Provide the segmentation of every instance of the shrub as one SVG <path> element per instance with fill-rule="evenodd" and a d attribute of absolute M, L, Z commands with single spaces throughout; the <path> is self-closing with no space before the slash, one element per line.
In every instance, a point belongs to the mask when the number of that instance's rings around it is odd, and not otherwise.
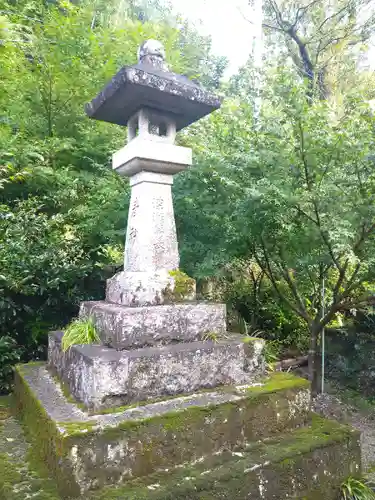
<path fill-rule="evenodd" d="M 21 350 L 17 346 L 16 342 L 12 338 L 8 336 L 2 336 L 0 339 L 0 394 L 8 393 L 11 387 L 13 375 L 13 366 L 20 360 Z"/>

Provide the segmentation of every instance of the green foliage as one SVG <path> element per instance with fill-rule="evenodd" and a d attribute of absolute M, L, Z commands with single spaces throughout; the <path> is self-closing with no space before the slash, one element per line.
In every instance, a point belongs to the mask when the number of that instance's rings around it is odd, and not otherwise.
<path fill-rule="evenodd" d="M 279 301 L 270 281 L 263 271 L 254 260 L 234 259 L 222 269 L 221 275 L 211 282 L 210 286 L 211 290 L 203 293 L 204 297 L 214 301 L 219 301 L 227 303 L 228 319 L 228 326 L 230 330 L 252 336 L 259 336 L 267 340 L 267 344 L 271 343 L 278 346 L 278 355 L 284 354 L 288 351 L 293 351 L 293 354 L 308 352 L 309 333 L 303 320 L 283 303 Z"/>
<path fill-rule="evenodd" d="M 375 500 L 375 494 L 371 488 L 365 483 L 360 480 L 350 477 L 341 485 L 341 500 Z"/>
<path fill-rule="evenodd" d="M 208 332 L 202 335 L 202 339 L 203 341 L 207 341 L 218 342 L 219 336 L 216 332 Z"/>
<path fill-rule="evenodd" d="M 280 359 L 280 356 L 282 352 L 282 344 L 278 341 L 267 341 L 265 345 L 264 351 L 263 351 L 268 368 L 271 368 L 273 363 L 274 363 Z"/>
<path fill-rule="evenodd" d="M 72 345 L 77 345 L 99 343 L 100 339 L 98 334 L 92 317 L 85 319 L 81 319 L 77 318 L 72 321 L 67 327 L 64 331 L 62 339 L 62 345 L 63 351 L 67 351 Z"/>
<path fill-rule="evenodd" d="M 202 252 L 208 238 L 207 250 L 199 263 L 209 269 L 207 257 L 211 258 L 211 245 L 219 241 L 219 251 L 213 253 L 222 270 L 225 263 L 239 257 L 247 261 L 255 261 L 270 283 L 277 301 L 299 318 L 310 333 L 312 351 L 317 351 L 318 336 L 323 327 L 336 319 L 338 313 L 366 307 L 374 289 L 375 267 L 373 247 L 375 231 L 375 179 L 373 171 L 373 146 L 374 116 L 368 103 L 373 89 L 357 87 L 355 94 L 348 94 L 342 107 L 337 107 L 315 98 L 306 98 L 306 82 L 296 82 L 290 71 L 286 69 L 269 74 L 265 83 L 261 115 L 255 127 L 252 122 L 251 105 L 230 102 L 205 125 L 207 139 L 193 131 L 193 137 L 197 140 L 199 156 L 198 161 L 202 161 L 201 181 L 205 182 L 205 203 L 213 209 L 194 218 L 195 248 L 203 241 Z M 193 201 L 188 208 L 194 216 L 201 208 Z M 325 310 L 323 315 L 322 293 L 323 279 L 325 288 Z M 200 227 L 209 227 L 208 235 L 204 235 Z M 206 157 L 210 165 L 210 175 L 206 169 Z"/>
<path fill-rule="evenodd" d="M 282 0 L 276 3 L 272 0 L 264 0 L 264 17 L 266 45 L 273 56 L 271 60 L 275 66 L 279 64 L 285 65 L 286 58 L 292 64 L 301 78 L 309 80 L 307 88 L 309 94 L 316 92 L 320 98 L 338 102 L 349 89 L 355 89 L 366 73 L 363 69 L 358 72 L 358 61 L 368 50 L 368 42 L 371 38 L 375 28 L 375 21 L 374 8 L 372 0 L 332 0 L 328 10 L 326 0 L 296 2 L 291 0 Z"/>
<path fill-rule="evenodd" d="M 13 366 L 16 362 L 20 360 L 20 350 L 16 344 L 13 338 L 6 336 L 2 336 L 0 339 L 0 394 L 6 393 L 10 390 L 13 376 Z"/>

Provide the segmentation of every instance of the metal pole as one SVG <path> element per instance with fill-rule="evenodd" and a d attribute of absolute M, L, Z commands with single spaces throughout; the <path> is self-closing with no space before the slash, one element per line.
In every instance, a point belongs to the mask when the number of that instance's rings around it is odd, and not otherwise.
<path fill-rule="evenodd" d="M 322 364 L 321 385 L 321 391 L 323 395 L 325 388 L 325 328 L 323 328 L 322 331 Z M 322 316 L 324 319 L 325 313 L 325 279 L 323 276 L 322 289 Z"/>

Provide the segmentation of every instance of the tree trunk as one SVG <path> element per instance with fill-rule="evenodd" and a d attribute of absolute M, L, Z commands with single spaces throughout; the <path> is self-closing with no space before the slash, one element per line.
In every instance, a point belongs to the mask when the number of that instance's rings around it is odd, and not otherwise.
<path fill-rule="evenodd" d="M 318 349 L 318 345 L 319 331 L 314 324 L 310 329 L 310 346 L 308 358 L 309 375 L 309 379 L 311 384 L 311 397 L 313 398 L 321 392 L 320 379 L 320 353 Z"/>

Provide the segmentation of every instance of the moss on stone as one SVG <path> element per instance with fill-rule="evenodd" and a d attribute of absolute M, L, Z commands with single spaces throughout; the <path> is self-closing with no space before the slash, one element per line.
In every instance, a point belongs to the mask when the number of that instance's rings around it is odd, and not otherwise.
<path fill-rule="evenodd" d="M 62 431 L 62 435 L 66 437 L 76 437 L 83 436 L 87 434 L 93 434 L 99 431 L 99 426 L 97 421 L 85 421 L 83 422 L 57 422 L 57 426 L 58 425 Z"/>
<path fill-rule="evenodd" d="M 238 407 L 239 404 L 246 402 L 247 407 L 259 404 L 258 397 L 267 395 L 290 389 L 293 390 L 299 390 L 303 388 L 309 389 L 309 381 L 284 372 L 278 372 L 261 381 L 256 385 L 244 387 L 247 397 L 239 402 L 234 401 L 226 403 L 214 404 L 207 406 L 190 406 L 184 410 L 174 411 L 158 416 L 140 419 L 134 419 L 121 422 L 116 426 L 99 429 L 97 420 L 89 420 L 82 422 L 58 422 L 57 425 L 64 429 L 64 435 L 69 436 L 75 436 L 91 434 L 99 432 L 113 435 L 120 431 L 147 427 L 148 424 L 153 423 L 157 424 L 164 428 L 176 430 L 185 426 L 187 421 L 191 423 L 209 417 L 218 412 L 217 418 L 224 417 L 232 410 Z M 125 412 L 125 411 L 150 404 L 176 399 L 177 396 L 164 396 L 166 397 L 157 398 L 126 406 L 108 409 L 97 413 L 98 415 L 105 414 Z M 237 394 L 236 386 L 202 390 L 199 394 L 214 392 L 227 392 Z M 24 365 L 22 365 L 16 369 L 22 372 Z M 189 395 L 180 394 L 177 397 L 184 397 Z"/>
<path fill-rule="evenodd" d="M 261 340 L 260 338 L 256 337 L 252 337 L 248 335 L 243 335 L 241 339 L 243 343 L 252 343 Z"/>
<path fill-rule="evenodd" d="M 14 464 L 10 462 L 8 456 L 4 453 L 0 453 L 0 498 L 6 499 L 10 498 L 13 491 L 13 486 L 21 481 L 22 477 L 21 473 L 17 470 Z"/>
<path fill-rule="evenodd" d="M 246 389 L 248 394 L 256 395 L 257 394 L 262 394 L 271 393 L 277 391 L 299 387 L 308 389 L 310 385 L 309 381 L 301 377 L 296 377 L 295 375 L 285 372 L 274 372 L 268 377 L 260 381 L 259 385 L 250 386 Z"/>
<path fill-rule="evenodd" d="M 164 301 L 167 302 L 181 302 L 187 300 L 191 300 L 195 293 L 195 280 L 191 278 L 185 273 L 179 270 L 174 270 L 169 272 L 169 276 L 173 279 L 173 288 L 169 285 L 164 289 L 163 293 Z"/>
<path fill-rule="evenodd" d="M 121 446 L 121 440 L 125 440 L 126 446 L 137 455 L 137 465 L 132 473 L 143 477 L 130 481 L 120 488 L 111 488 L 85 495 L 85 499 L 100 500 L 160 500 L 238 498 L 247 498 L 248 492 L 259 489 L 259 469 L 276 494 L 293 497 L 288 477 L 296 477 L 298 498 L 332 500 L 337 487 L 348 474 L 348 467 L 357 460 L 358 435 L 349 428 L 313 415 L 311 428 L 301 428 L 285 434 L 288 429 L 307 422 L 308 412 L 305 407 L 295 416 L 288 413 L 300 395 L 308 395 L 308 381 L 283 373 L 275 373 L 259 385 L 239 390 L 246 397 L 230 402 L 203 407 L 191 406 L 186 409 L 148 418 L 130 420 L 112 427 L 102 428 L 95 419 L 85 422 L 55 423 L 47 414 L 24 378 L 28 370 L 27 365 L 16 369 L 16 393 L 19 410 L 25 423 L 25 429 L 32 438 L 37 454 L 30 461 L 43 459 L 66 495 L 75 496 L 79 491 L 67 456 L 74 446 L 81 458 L 104 451 L 111 447 Z M 104 484 L 109 478 L 114 483 L 123 478 L 124 465 L 120 460 L 109 467 L 96 456 L 91 470 L 84 471 L 96 485 Z M 237 455 L 228 450 L 232 444 L 240 444 L 239 438 L 245 447 Z M 206 460 L 174 469 L 177 464 L 185 464 L 200 456 L 206 456 Z M 172 474 L 152 472 L 160 468 L 174 470 Z M 316 470 L 321 483 L 315 488 L 313 477 Z M 258 440 L 266 437 L 270 438 L 260 444 Z M 52 495 L 42 499 L 56 500 Z M 325 470 L 319 465 L 323 459 Z M 80 467 L 75 473 L 83 474 Z M 237 388 L 230 388 L 236 394 Z"/>
<path fill-rule="evenodd" d="M 35 363 L 23 365 L 17 365 L 15 369 L 15 388 L 14 388 L 17 412 L 22 421 L 25 434 L 29 439 L 35 450 L 34 459 L 48 465 L 49 471 L 56 480 L 58 485 L 63 485 L 64 490 L 73 496 L 78 495 L 79 489 L 71 472 L 67 458 L 68 453 L 70 449 L 70 444 L 59 430 L 56 423 L 50 417 L 46 412 L 36 395 L 32 391 L 26 382 L 24 377 L 30 367 L 35 366 Z M 38 363 L 38 366 L 44 366 L 46 363 Z"/>
<path fill-rule="evenodd" d="M 72 394 L 71 395 L 70 390 L 67 384 L 63 381 L 54 373 L 53 373 L 49 370 L 51 376 L 57 385 L 60 387 L 61 391 L 68 402 L 75 405 L 78 408 L 85 412 L 86 412 L 90 413 L 84 404 L 76 400 Z"/>
<path fill-rule="evenodd" d="M 122 406 L 112 407 L 96 411 L 91 413 L 91 415 L 102 415 L 111 414 L 122 413 L 128 410 L 137 408 L 142 407 L 148 405 L 169 401 L 177 398 L 190 396 L 188 394 L 179 394 L 175 395 L 169 395 L 152 398 L 127 405 Z M 221 388 L 215 389 L 206 389 L 206 390 L 199 391 L 196 393 L 212 392 L 220 389 Z"/>
<path fill-rule="evenodd" d="M 248 498 L 249 491 L 258 492 L 260 484 L 265 486 L 266 498 L 285 498 L 290 496 L 312 500 L 319 498 L 330 500 L 336 499 L 342 481 L 359 462 L 357 436 L 350 428 L 315 417 L 311 428 L 298 429 L 291 433 L 265 443 L 254 445 L 241 453 L 234 454 L 226 453 L 205 459 L 194 465 L 186 465 L 169 473 L 165 472 L 154 473 L 145 478 L 140 478 L 131 481 L 121 487 L 107 488 L 89 497 L 96 500 L 195 500 L 226 498 Z"/>
<path fill-rule="evenodd" d="M 239 389 L 229 388 L 230 392 L 241 398 L 225 403 L 209 403 L 205 406 L 192 406 L 147 418 L 136 417 L 116 424 L 104 425 L 100 418 L 79 422 L 54 422 L 48 415 L 29 386 L 25 377 L 28 369 L 26 365 L 16 369 L 16 393 L 19 411 L 25 423 L 25 428 L 32 439 L 37 445 L 39 455 L 48 465 L 58 484 L 71 494 L 79 491 L 73 470 L 74 458 L 78 456 L 86 460 L 85 466 L 79 468 L 79 474 L 84 474 L 84 480 L 100 485 L 108 482 L 108 451 L 125 447 L 124 456 L 110 467 L 111 481 L 118 482 L 123 476 L 123 470 L 131 464 L 132 475 L 144 476 L 159 468 L 170 468 L 177 464 L 188 462 L 198 453 L 215 453 L 224 447 L 228 448 L 242 442 L 254 441 L 306 423 L 309 417 L 309 411 L 303 398 L 308 397 L 308 382 L 282 373 L 275 374 L 258 386 Z M 127 450 L 137 450 L 135 461 L 127 459 Z M 296 404 L 296 413 L 290 414 L 290 407 Z"/>
<path fill-rule="evenodd" d="M 162 415 L 144 419 L 137 419 L 125 421 L 120 423 L 115 427 L 111 427 L 103 431 L 109 435 L 115 435 L 120 431 L 143 428 L 150 424 L 156 424 L 165 429 L 177 431 L 183 429 L 188 425 L 192 425 L 197 424 L 206 418 L 211 418 L 224 419 L 235 409 L 240 405 L 244 404 L 248 407 L 259 405 L 259 397 L 268 395 L 289 389 L 298 390 L 305 388 L 309 389 L 309 382 L 305 379 L 296 377 L 290 374 L 284 372 L 275 373 L 257 385 L 246 387 L 247 398 L 238 402 L 234 401 L 206 406 L 190 406 L 186 409 L 182 411 L 170 412 Z M 65 424 L 61 424 L 69 435 L 79 435 L 82 430 L 85 434 L 88 432 L 97 432 L 97 427 L 96 422 L 90 421 Z M 147 401 L 140 404 L 127 407 L 118 408 L 119 411 L 125 411 L 130 408 L 135 408 L 147 404 L 175 399 L 174 395 L 157 401 Z M 236 393 L 236 388 L 231 386 L 229 392 Z M 212 393 L 212 389 L 206 391 Z"/>
<path fill-rule="evenodd" d="M 1 396 L 0 399 L 0 426 L 9 418 L 11 414 L 10 405 L 10 397 L 8 396 Z"/>
<path fill-rule="evenodd" d="M 0 447 L 4 449 L 8 449 L 7 453 L 0 453 L 0 498 L 8 500 L 25 500 L 25 498 L 32 498 L 36 500 L 62 500 L 57 492 L 55 482 L 49 478 L 49 474 L 44 464 L 35 459 L 35 453 L 36 447 L 28 446 L 21 429 L 19 425 L 10 414 L 13 401 L 10 397 L 6 399 L 1 398 L 0 404 L 0 408 L 8 411 L 8 418 L 4 422 L 3 431 L 0 435 Z M 7 447 L 8 441 L 7 435 L 14 435 L 16 432 L 16 438 L 12 439 L 11 446 Z"/>

